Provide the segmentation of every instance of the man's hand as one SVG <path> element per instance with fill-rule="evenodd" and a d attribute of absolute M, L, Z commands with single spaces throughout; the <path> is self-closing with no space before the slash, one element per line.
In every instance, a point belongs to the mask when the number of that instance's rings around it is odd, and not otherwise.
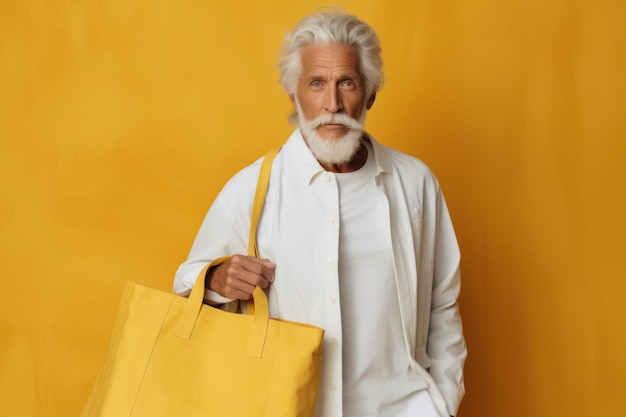
<path fill-rule="evenodd" d="M 224 263 L 210 269 L 207 274 L 207 287 L 211 290 L 216 292 L 222 296 L 233 299 L 248 300 L 252 298 L 252 294 L 257 285 L 264 289 L 274 280 L 274 273 L 276 265 L 269 260 L 236 254 Z"/>

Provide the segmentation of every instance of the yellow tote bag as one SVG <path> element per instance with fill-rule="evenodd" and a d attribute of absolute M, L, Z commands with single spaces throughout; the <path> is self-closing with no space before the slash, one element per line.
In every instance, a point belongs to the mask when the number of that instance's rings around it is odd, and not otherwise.
<path fill-rule="evenodd" d="M 254 292 L 252 314 L 229 313 L 203 304 L 204 279 L 207 268 L 227 260 L 222 258 L 205 267 L 198 277 L 189 298 L 130 282 L 126 285 L 104 363 L 81 417 L 244 417 L 314 417 L 321 369 L 321 344 L 324 331 L 318 327 L 268 317 L 268 298 L 259 286 Z M 264 200 L 273 158 L 277 152 L 277 148 L 267 153 L 262 166 L 253 207 L 249 253 L 256 255 L 256 228 Z"/>

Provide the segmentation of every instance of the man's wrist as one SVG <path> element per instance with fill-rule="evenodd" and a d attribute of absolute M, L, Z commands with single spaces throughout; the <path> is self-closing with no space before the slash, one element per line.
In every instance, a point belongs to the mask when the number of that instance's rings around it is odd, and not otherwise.
<path fill-rule="evenodd" d="M 211 285 L 211 280 L 213 276 L 213 274 L 215 270 L 219 265 L 215 265 L 209 268 L 208 268 L 205 274 L 204 284 L 205 288 L 206 289 L 211 290 L 210 283 Z"/>

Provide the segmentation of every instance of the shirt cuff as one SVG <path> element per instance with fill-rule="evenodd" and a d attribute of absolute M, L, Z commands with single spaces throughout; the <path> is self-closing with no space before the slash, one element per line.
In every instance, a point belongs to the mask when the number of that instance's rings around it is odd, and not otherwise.
<path fill-rule="evenodd" d="M 235 300 L 233 300 L 233 299 L 221 296 L 217 292 L 207 289 L 205 289 L 204 298 L 204 302 L 210 305 L 214 306 L 229 303 Z"/>

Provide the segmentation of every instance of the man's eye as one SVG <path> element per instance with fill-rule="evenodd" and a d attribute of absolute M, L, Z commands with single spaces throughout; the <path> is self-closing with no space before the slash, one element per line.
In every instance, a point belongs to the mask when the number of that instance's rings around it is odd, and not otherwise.
<path fill-rule="evenodd" d="M 312 86 L 310 87 L 316 88 L 320 88 L 322 85 L 322 83 L 323 82 L 315 80 L 317 81 L 312 81 L 310 85 Z"/>
<path fill-rule="evenodd" d="M 346 80 L 341 83 L 341 85 L 342 87 L 351 89 L 355 87 L 356 85 L 354 81 L 350 80 Z"/>

